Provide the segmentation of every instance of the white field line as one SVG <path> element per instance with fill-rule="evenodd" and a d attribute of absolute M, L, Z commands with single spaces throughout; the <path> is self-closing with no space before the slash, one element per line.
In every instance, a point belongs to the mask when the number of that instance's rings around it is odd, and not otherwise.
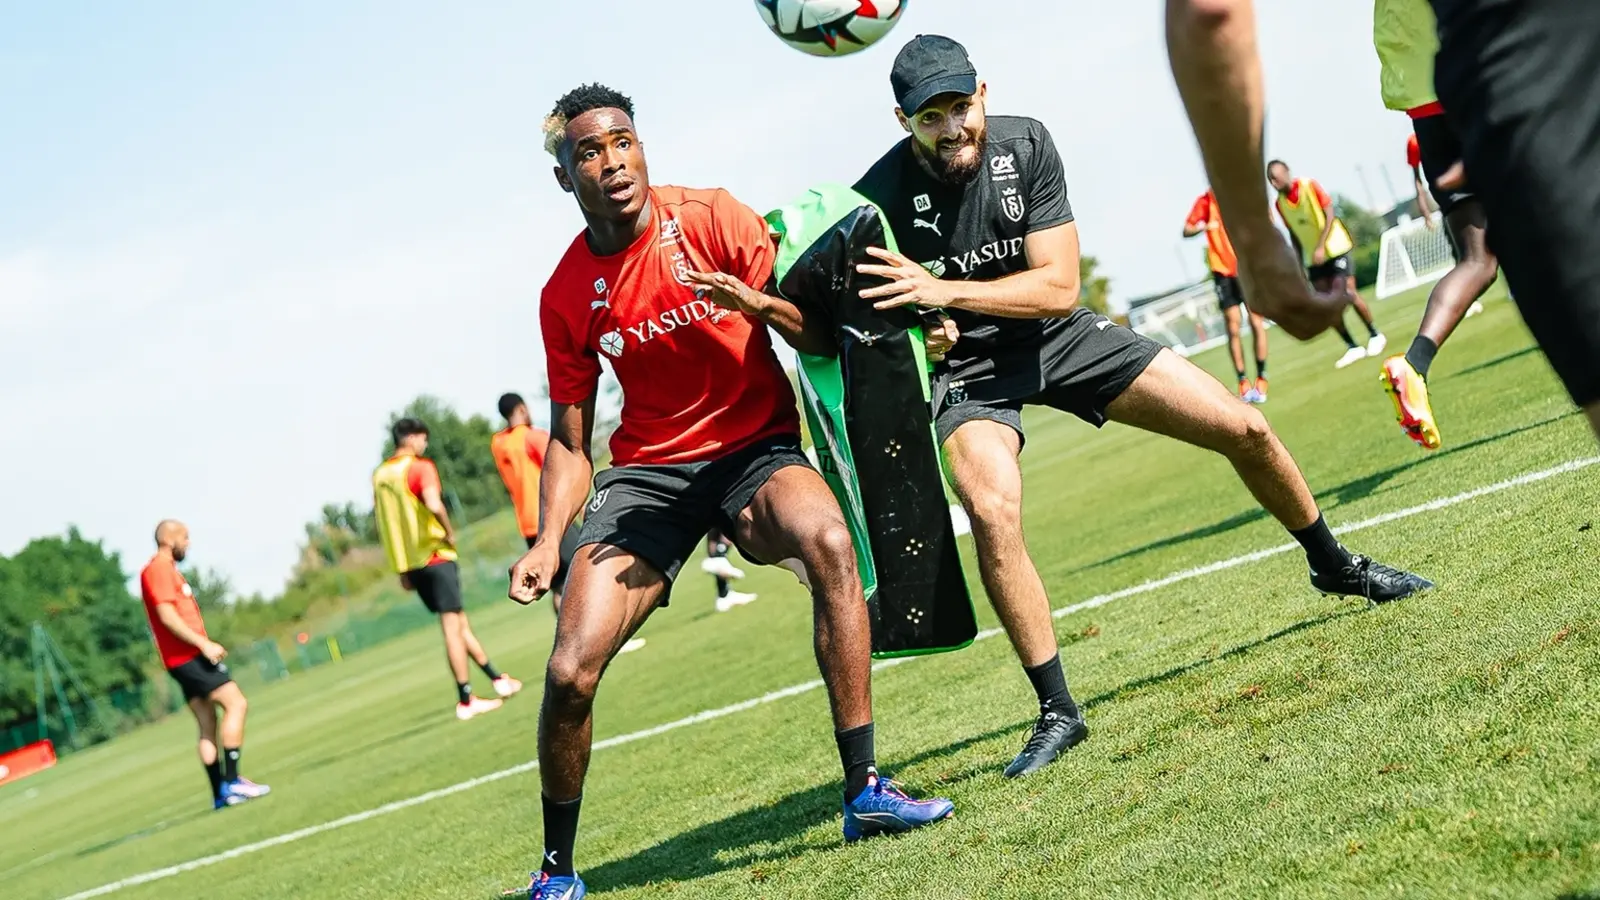
<path fill-rule="evenodd" d="M 65 897 L 61 900 L 87 900 L 141 884 L 157 881 L 414 807 L 536 769 L 537 761 L 528 762 L 316 825 L 306 827 L 179 864 L 139 874 Z M 1491 494 L 1513 489 L 1600 464 L 1600 456 L 1573 460 L 1554 467 L 1533 472 L 1432 501 L 1334 528 L 1335 534 L 1347 534 L 1464 503 Z M 1289 543 L 1195 567 L 1053 610 L 1057 618 L 1218 572 L 1255 562 L 1298 548 L 1299 544 Z M 823 687 L 820 679 L 797 684 L 731 705 L 704 711 L 660 725 L 594 742 L 594 751 L 622 745 L 748 710 Z M 872 669 L 880 670 L 924 657 L 903 657 L 877 661 Z M 1003 633 L 997 627 L 980 631 L 974 640 L 983 641 Z"/>

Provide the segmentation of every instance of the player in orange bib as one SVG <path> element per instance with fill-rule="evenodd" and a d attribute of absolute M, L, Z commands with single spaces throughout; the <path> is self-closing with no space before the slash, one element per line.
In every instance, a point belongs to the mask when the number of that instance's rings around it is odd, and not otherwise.
<path fill-rule="evenodd" d="M 1247 379 L 1241 334 L 1241 307 L 1245 306 L 1244 295 L 1238 279 L 1238 262 L 1230 239 L 1223 225 L 1220 208 L 1210 188 L 1194 202 L 1185 223 L 1184 237 L 1192 237 L 1205 232 L 1207 243 L 1207 260 L 1225 322 L 1230 352 L 1237 377 L 1239 396 L 1248 402 L 1266 403 L 1268 392 L 1266 370 L 1268 350 L 1265 318 L 1253 310 L 1249 311 L 1256 363 L 1256 378 L 1253 384 Z"/>
<path fill-rule="evenodd" d="M 143 604 L 162 663 L 179 686 L 199 728 L 198 754 L 210 780 L 214 808 L 221 809 L 266 795 L 271 789 L 239 775 L 248 702 L 225 665 L 226 649 L 209 638 L 194 593 L 178 566 L 186 557 L 190 541 L 188 527 L 174 520 L 163 520 L 154 533 L 158 550 L 139 574 Z M 219 723 L 216 711 L 220 705 L 223 714 Z"/>
<path fill-rule="evenodd" d="M 499 411 L 507 425 L 491 438 L 491 452 L 513 504 L 519 528 L 529 549 L 536 543 L 539 532 L 539 486 L 550 436 L 547 432 L 534 426 L 526 403 L 518 393 L 505 393 L 498 401 Z M 555 610 L 559 611 L 570 561 L 577 548 L 577 531 L 576 527 L 567 529 L 560 546 L 560 566 L 550 586 Z"/>

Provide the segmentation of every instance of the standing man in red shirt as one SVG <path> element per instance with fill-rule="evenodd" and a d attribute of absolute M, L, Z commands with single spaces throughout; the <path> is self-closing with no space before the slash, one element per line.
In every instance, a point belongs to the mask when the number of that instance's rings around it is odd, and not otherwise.
<path fill-rule="evenodd" d="M 549 437 L 549 433 L 533 426 L 527 404 L 518 393 L 506 393 L 498 400 L 498 408 L 507 425 L 491 438 L 491 452 L 512 501 L 519 527 L 529 549 L 535 544 L 539 531 L 539 489 Z M 563 536 L 561 547 L 561 566 L 550 586 L 555 608 L 558 615 L 570 559 L 576 550 L 577 529 L 569 528 Z"/>
<path fill-rule="evenodd" d="M 1252 309 L 1249 313 L 1254 343 L 1256 367 L 1256 380 L 1254 386 L 1247 380 L 1241 333 L 1241 307 L 1245 305 L 1243 291 L 1238 279 L 1238 262 L 1231 242 L 1223 225 L 1219 206 L 1210 188 L 1195 201 L 1188 215 L 1183 233 L 1186 238 L 1205 232 L 1207 242 L 1207 259 L 1225 322 L 1230 352 L 1237 376 L 1239 396 L 1248 402 L 1266 403 L 1268 384 L 1266 374 L 1268 343 L 1264 318 Z"/>
<path fill-rule="evenodd" d="M 844 776 L 845 840 L 911 829 L 949 817 L 954 808 L 948 800 L 916 801 L 876 774 L 871 703 L 869 619 L 849 531 L 835 497 L 801 451 L 796 399 L 771 347 L 766 325 L 797 335 L 802 325 L 790 304 L 774 304 L 763 319 L 719 306 L 735 283 L 760 290 L 770 281 L 776 251 L 764 219 L 723 191 L 651 186 L 629 99 L 608 87 L 585 84 L 561 98 L 544 124 L 546 148 L 556 159 L 555 178 L 577 201 L 588 227 L 572 242 L 543 291 L 540 314 L 549 372 L 552 431 L 541 488 L 542 534 L 511 572 L 511 599 L 530 604 L 548 589 L 560 563 L 557 537 L 584 505 L 593 468 L 590 446 L 602 355 L 610 361 L 624 394 L 620 426 L 611 439 L 613 466 L 595 476 L 548 666 L 538 732 L 546 856 L 530 887 L 531 900 L 578 900 L 586 893 L 572 860 L 584 776 L 590 759 L 593 696 L 608 662 L 657 606 L 664 605 L 679 569 L 712 527 L 733 540 L 751 562 L 799 561 L 813 592 L 816 656 L 828 691 Z"/>
<path fill-rule="evenodd" d="M 176 520 L 163 520 L 156 529 L 157 552 L 140 573 L 142 601 L 162 663 L 179 686 L 199 728 L 198 754 L 210 781 L 214 806 L 217 810 L 266 795 L 271 789 L 241 777 L 240 766 L 248 701 L 223 663 L 228 651 L 208 637 L 193 591 L 176 565 L 185 559 L 190 542 L 188 528 Z M 221 705 L 223 712 L 219 728 L 216 707 Z"/>

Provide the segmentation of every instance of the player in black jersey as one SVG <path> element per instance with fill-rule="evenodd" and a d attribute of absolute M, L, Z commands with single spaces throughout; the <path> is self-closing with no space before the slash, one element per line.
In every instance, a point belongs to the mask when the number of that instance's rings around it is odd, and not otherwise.
<path fill-rule="evenodd" d="M 1257 499 L 1304 547 L 1313 585 L 1321 591 L 1386 603 L 1432 586 L 1430 581 L 1347 552 L 1325 523 L 1300 472 L 1259 411 L 1235 398 L 1219 382 L 1168 349 L 1077 305 L 1079 247 L 1059 156 L 1045 127 L 1033 118 L 985 115 L 985 90 L 961 45 L 946 37 L 920 35 L 899 52 L 891 76 L 901 122 L 910 135 L 875 164 L 854 187 L 884 210 L 901 251 L 872 250 L 881 262 L 860 269 L 891 280 L 861 293 L 882 307 L 909 305 L 944 311 L 959 325 L 960 337 L 935 371 L 935 423 L 957 492 L 972 522 L 984 586 L 1038 695 L 1041 711 L 1023 750 L 1005 771 L 1012 777 L 1035 771 L 1088 736 L 1080 712 L 1067 689 L 1054 636 L 1048 596 L 1024 545 L 1021 522 L 1021 407 L 1048 405 L 1100 426 L 1109 418 L 1224 454 Z"/>

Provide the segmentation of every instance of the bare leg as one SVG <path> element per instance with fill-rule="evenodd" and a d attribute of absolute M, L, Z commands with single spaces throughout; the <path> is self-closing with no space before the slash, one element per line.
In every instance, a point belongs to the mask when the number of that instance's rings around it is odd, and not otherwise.
<path fill-rule="evenodd" d="M 1239 378 L 1243 379 L 1246 371 L 1241 334 L 1241 308 L 1236 305 L 1223 310 L 1229 348 L 1235 370 Z"/>
<path fill-rule="evenodd" d="M 1486 220 L 1482 204 L 1475 200 L 1466 200 L 1452 209 L 1446 220 L 1461 255 L 1455 267 L 1438 282 L 1430 293 L 1418 334 L 1434 343 L 1435 348 L 1442 346 L 1465 316 L 1467 311 L 1488 289 L 1497 277 L 1498 261 L 1488 248 L 1485 239 Z"/>
<path fill-rule="evenodd" d="M 488 657 L 486 652 L 470 627 L 470 621 L 465 612 L 459 613 L 461 635 L 465 649 L 470 658 L 481 667 L 488 663 Z"/>
<path fill-rule="evenodd" d="M 601 676 L 612 658 L 649 615 L 664 594 L 667 584 L 663 575 L 647 562 L 614 546 L 599 544 L 586 547 L 574 557 L 556 630 L 555 644 L 547 665 L 545 691 L 540 713 L 538 743 L 541 783 L 546 799 L 569 803 L 581 795 L 591 751 L 593 701 Z"/>
<path fill-rule="evenodd" d="M 449 668 L 457 684 L 467 684 L 470 679 L 467 650 L 462 625 L 464 620 L 462 612 L 445 612 L 439 614 L 439 620 L 444 640 Z"/>
<path fill-rule="evenodd" d="M 736 523 L 739 544 L 764 560 L 799 559 L 807 572 L 814 607 L 814 652 L 827 688 L 836 732 L 871 723 L 871 648 L 870 623 L 850 533 L 840 508 L 819 473 L 807 467 L 790 466 L 775 472 L 757 493 Z"/>
<path fill-rule="evenodd" d="M 236 683 L 231 682 L 213 691 L 210 699 L 223 708 L 223 714 L 219 730 L 222 748 L 236 749 L 242 746 L 245 735 L 245 727 L 248 702 Z"/>
<path fill-rule="evenodd" d="M 1021 518 L 1022 484 L 1019 462 L 1020 438 L 1012 428 L 996 421 L 976 420 L 963 423 L 943 445 L 958 496 L 971 521 L 981 576 L 989 598 L 1025 669 L 1043 664 L 1056 656 L 1057 646 L 1048 595 L 1025 546 Z"/>
<path fill-rule="evenodd" d="M 199 733 L 198 742 L 198 755 L 203 765 L 210 766 L 218 762 L 218 722 L 213 701 L 205 698 L 192 698 L 187 704 L 196 719 Z"/>
<path fill-rule="evenodd" d="M 1296 531 L 1310 526 L 1320 517 L 1315 501 L 1292 457 L 1271 430 L 1264 416 L 1254 407 L 1237 403 L 1213 377 L 1165 348 L 1127 390 L 1106 408 L 1110 419 L 1218 452 L 1228 458 L 1251 493 L 1287 530 Z"/>
<path fill-rule="evenodd" d="M 1376 334 L 1377 330 L 1369 306 L 1356 289 L 1354 276 L 1343 276 L 1340 280 L 1345 295 L 1363 322 L 1367 327 L 1370 333 Z"/>
<path fill-rule="evenodd" d="M 1255 358 L 1259 364 L 1267 362 L 1268 357 L 1268 339 L 1266 321 L 1260 314 L 1251 311 L 1249 315 L 1254 345 Z"/>

